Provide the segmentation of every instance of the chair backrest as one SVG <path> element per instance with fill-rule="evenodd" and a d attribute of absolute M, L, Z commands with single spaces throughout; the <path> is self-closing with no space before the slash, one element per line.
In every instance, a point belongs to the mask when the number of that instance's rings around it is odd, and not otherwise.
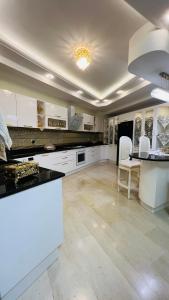
<path fill-rule="evenodd" d="M 145 136 L 141 136 L 139 140 L 139 155 L 142 153 L 149 153 L 150 151 L 150 140 L 149 138 Z"/>
<path fill-rule="evenodd" d="M 131 154 L 132 150 L 132 142 L 130 138 L 126 136 L 122 136 L 121 138 L 120 136 L 119 147 L 119 161 L 128 159 L 129 158 L 129 154 Z"/>

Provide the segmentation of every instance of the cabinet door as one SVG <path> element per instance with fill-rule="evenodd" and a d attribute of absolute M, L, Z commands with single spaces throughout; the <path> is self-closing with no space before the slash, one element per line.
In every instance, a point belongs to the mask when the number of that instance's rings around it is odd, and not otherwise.
<path fill-rule="evenodd" d="M 94 116 L 92 115 L 90 115 L 90 124 L 93 125 L 94 125 Z"/>
<path fill-rule="evenodd" d="M 55 115 L 54 115 L 56 118 L 66 120 L 68 116 L 68 111 L 66 107 L 56 105 L 55 108 Z"/>
<path fill-rule="evenodd" d="M 83 115 L 83 123 L 86 124 L 90 124 L 90 115 L 89 115 L 85 113 Z"/>
<path fill-rule="evenodd" d="M 17 112 L 18 122 L 18 126 L 23 127 L 37 127 L 37 100 L 26 96 L 20 95 L 16 95 L 17 105 Z"/>
<path fill-rule="evenodd" d="M 55 104 L 51 104 L 51 103 L 46 102 L 44 103 L 45 109 L 45 115 L 49 116 L 54 117 L 55 113 L 55 107 L 56 105 Z"/>
<path fill-rule="evenodd" d="M 100 159 L 103 160 L 108 159 L 109 146 L 108 145 L 99 146 L 101 147 L 101 154 L 99 155 L 101 155 Z"/>
<path fill-rule="evenodd" d="M 104 120 L 101 118 L 96 116 L 95 119 L 95 132 L 104 132 L 104 122 L 103 124 Z"/>
<path fill-rule="evenodd" d="M 0 91 L 0 112 L 4 117 L 5 121 L 8 126 L 17 126 L 17 119 L 16 98 L 14 93 L 8 93 L 10 94 L 3 92 L 5 91 Z"/>

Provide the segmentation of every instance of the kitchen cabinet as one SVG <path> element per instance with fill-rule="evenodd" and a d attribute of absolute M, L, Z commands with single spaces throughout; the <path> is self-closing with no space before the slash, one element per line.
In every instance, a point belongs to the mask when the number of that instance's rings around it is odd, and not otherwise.
<path fill-rule="evenodd" d="M 59 253 L 58 247 L 63 243 L 63 210 L 62 181 L 61 178 L 39 185 L 21 192 L 2 198 L 0 202 L 0 218 L 1 222 L 0 231 L 1 240 L 0 271 L 0 299 L 20 299 L 19 294 L 21 293 L 33 283 L 40 275 L 43 272 L 55 261 Z"/>
<path fill-rule="evenodd" d="M 95 126 L 94 131 L 97 132 L 104 132 L 104 122 L 103 118 L 96 116 L 95 119 Z"/>
<path fill-rule="evenodd" d="M 44 110 L 45 115 L 56 118 L 56 119 L 67 120 L 68 116 L 68 109 L 66 107 L 58 105 L 45 102 L 44 103 L 45 108 L 44 106 L 45 112 Z"/>
<path fill-rule="evenodd" d="M 96 147 L 91 147 L 86 149 L 86 164 L 91 164 L 96 162 L 100 160 L 100 146 L 94 146 Z"/>
<path fill-rule="evenodd" d="M 30 98 L 30 97 L 17 94 L 16 93 L 17 109 L 17 118 L 18 120 L 17 125 L 20 127 L 31 127 L 36 128 L 37 126 L 37 100 L 33 98 Z"/>
<path fill-rule="evenodd" d="M 53 170 L 58 171 L 65 173 L 68 173 L 76 169 L 76 150 L 72 150 L 68 151 L 64 151 L 49 153 L 38 155 L 34 156 L 34 160 L 38 162 L 41 167 L 43 167 L 48 168 Z"/>
<path fill-rule="evenodd" d="M 100 146 L 100 160 L 107 160 L 109 156 L 109 145 L 104 145 Z"/>
<path fill-rule="evenodd" d="M 52 129 L 63 129 L 67 130 L 68 128 L 68 110 L 66 107 L 50 103 L 41 101 L 38 101 L 38 123 L 39 127 L 49 128 Z"/>
<path fill-rule="evenodd" d="M 1 90 L 0 93 L 0 112 L 3 116 L 7 125 L 10 126 L 17 126 L 17 107 L 15 94 L 13 93 Z"/>
<path fill-rule="evenodd" d="M 81 168 L 86 166 L 97 162 L 101 160 L 105 160 L 109 159 L 111 160 L 115 160 L 113 157 L 113 149 L 114 149 L 112 145 L 100 145 L 102 146 L 98 146 L 88 147 L 84 148 L 85 154 L 85 163 L 81 165 L 76 165 L 76 156 L 78 151 L 79 153 L 79 150 L 75 149 L 71 150 L 61 151 L 49 153 L 39 154 L 32 157 L 34 161 L 38 162 L 41 167 L 47 168 L 53 170 L 62 172 L 66 174 L 77 171 Z M 28 156 L 23 158 L 19 158 L 16 160 L 21 161 L 27 161 L 29 160 Z M 116 153 L 115 151 L 114 157 L 116 157 Z"/>
<path fill-rule="evenodd" d="M 94 116 L 92 115 L 88 115 L 90 114 L 83 113 L 82 116 L 83 118 L 82 123 L 79 129 L 81 131 L 94 131 Z"/>

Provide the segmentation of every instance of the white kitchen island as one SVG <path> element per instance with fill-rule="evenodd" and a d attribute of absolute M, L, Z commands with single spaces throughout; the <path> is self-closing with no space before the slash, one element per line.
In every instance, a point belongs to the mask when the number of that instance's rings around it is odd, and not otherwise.
<path fill-rule="evenodd" d="M 157 211 L 169 205 L 169 156 L 163 155 L 150 154 L 144 153 L 140 156 L 138 153 L 134 153 L 130 156 L 135 159 L 139 159 L 141 162 L 140 171 L 139 194 L 139 198 L 142 205 L 153 212 Z"/>
<path fill-rule="evenodd" d="M 14 300 L 39 277 L 41 273 L 45 271 L 58 257 L 58 248 L 63 242 L 63 220 L 62 197 L 62 177 L 65 175 L 62 173 L 40 168 L 40 174 L 32 178 L 17 186 L 4 182 L 0 182 L 0 270 L 0 299 L 7 300 Z"/>

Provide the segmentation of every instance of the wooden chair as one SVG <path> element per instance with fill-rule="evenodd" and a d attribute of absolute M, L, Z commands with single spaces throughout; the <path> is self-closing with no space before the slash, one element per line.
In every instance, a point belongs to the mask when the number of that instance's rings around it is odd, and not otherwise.
<path fill-rule="evenodd" d="M 129 158 L 129 154 L 131 154 L 132 150 L 132 142 L 130 138 L 125 136 L 123 136 L 120 138 L 119 145 L 119 158 L 118 177 L 118 192 L 120 191 L 120 187 L 124 188 L 128 190 L 128 199 L 130 199 L 131 189 L 131 175 L 132 171 L 136 171 L 139 172 L 140 168 L 140 162 L 135 160 L 130 160 Z M 121 181 L 121 170 L 125 171 L 128 173 L 128 177 L 127 184 Z"/>

